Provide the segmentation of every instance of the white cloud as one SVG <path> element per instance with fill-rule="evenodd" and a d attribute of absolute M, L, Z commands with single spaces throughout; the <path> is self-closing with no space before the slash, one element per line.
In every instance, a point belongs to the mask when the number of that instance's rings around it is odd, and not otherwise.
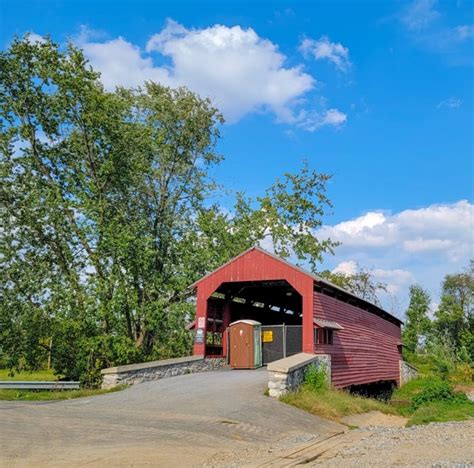
<path fill-rule="evenodd" d="M 324 126 L 339 127 L 347 121 L 347 115 L 337 109 L 330 109 L 323 112 L 301 112 L 295 121 L 296 125 L 308 131 L 313 132 Z"/>
<path fill-rule="evenodd" d="M 454 32 L 457 34 L 458 38 L 462 41 L 469 38 L 473 37 L 474 33 L 474 26 L 472 25 L 461 25 L 454 28 Z"/>
<path fill-rule="evenodd" d="M 469 39 L 474 35 L 474 27 L 469 24 L 460 24 L 453 26 L 447 23 L 445 16 L 436 8 L 438 3 L 437 0 L 414 0 L 398 14 L 398 18 L 409 34 L 415 43 L 430 51 L 446 55 L 450 58 L 450 62 L 454 64 L 461 64 L 472 63 L 472 57 Z"/>
<path fill-rule="evenodd" d="M 318 40 L 307 38 L 303 40 L 300 46 L 300 50 L 304 55 L 306 57 L 312 56 L 317 60 L 326 59 L 333 63 L 340 71 L 346 71 L 350 68 L 351 64 L 349 57 L 349 49 L 341 44 L 339 43 L 331 42 L 327 36 L 323 36 Z"/>
<path fill-rule="evenodd" d="M 259 37 L 252 28 L 232 27 L 217 25 L 201 29 L 189 29 L 169 19 L 166 26 L 158 33 L 151 36 L 144 50 L 121 37 L 104 42 L 91 41 L 88 32 L 82 29 L 78 41 L 94 68 L 101 72 L 104 85 L 110 90 L 119 85 L 137 87 L 147 80 L 153 80 L 172 87 L 185 86 L 205 97 L 209 97 L 231 124 L 251 112 L 272 112 L 279 122 L 290 123 L 312 132 L 323 126 L 337 126 L 346 121 L 347 116 L 337 109 L 307 110 L 302 107 L 307 94 L 315 88 L 316 80 L 299 65 L 290 67 L 285 65 L 286 57 L 278 49 L 277 45 L 266 39 Z"/>
<path fill-rule="evenodd" d="M 451 109 L 458 108 L 462 105 L 463 101 L 461 99 L 453 97 L 440 101 L 437 105 L 438 110 L 439 109 L 444 108 L 449 108 Z"/>
<path fill-rule="evenodd" d="M 401 17 L 401 20 L 406 27 L 411 30 L 418 30 L 425 29 L 441 16 L 439 12 L 435 8 L 437 1 L 435 0 L 416 0 L 407 6 Z"/>
<path fill-rule="evenodd" d="M 325 226 L 319 231 L 320 237 L 329 237 L 335 240 L 341 241 L 343 245 L 340 249 L 349 248 L 380 248 L 395 247 L 406 253 L 429 252 L 435 250 L 441 251 L 448 259 L 456 260 L 463 253 L 468 255 L 472 240 L 472 232 L 474 216 L 474 206 L 465 200 L 449 205 L 432 205 L 426 208 L 407 210 L 394 214 L 379 212 L 369 212 L 357 218 L 340 223 L 334 226 Z"/>
<path fill-rule="evenodd" d="M 259 37 L 252 28 L 232 27 L 217 25 L 201 29 L 189 29 L 169 19 L 166 26 L 158 33 L 150 37 L 144 50 L 121 37 L 106 41 L 98 41 L 96 32 L 82 27 L 76 41 L 84 50 L 94 69 L 99 70 L 106 89 L 113 89 L 117 86 L 136 87 L 149 80 L 155 81 L 170 87 L 186 86 L 204 97 L 209 97 L 224 115 L 229 123 L 236 122 L 247 114 L 255 112 L 269 112 L 275 115 L 278 122 L 290 124 L 311 132 L 325 126 L 338 127 L 347 120 L 347 115 L 337 109 L 327 108 L 325 99 L 317 110 L 304 108 L 306 97 L 315 87 L 316 79 L 304 71 L 302 65 L 290 67 L 285 65 L 286 57 L 278 49 L 277 45 L 266 39 Z"/>
<path fill-rule="evenodd" d="M 450 248 L 454 246 L 453 240 L 445 239 L 428 239 L 418 238 L 413 240 L 407 240 L 403 242 L 403 248 L 408 252 L 413 252 L 411 253 L 420 252 L 425 252 L 438 250 L 439 251 L 445 251 Z"/>
<path fill-rule="evenodd" d="M 377 280 L 387 283 L 389 292 L 394 297 L 385 297 L 384 302 L 387 307 L 392 308 L 387 304 L 395 298 L 400 311 L 407 305 L 408 285 L 417 282 L 427 288 L 435 300 L 439 292 L 439 287 L 444 275 L 462 270 L 474 255 L 473 241 L 474 223 L 474 205 L 465 200 L 450 204 L 437 204 L 422 208 L 405 210 L 397 213 L 378 211 L 372 211 L 355 218 L 330 226 L 325 226 L 316 233 L 322 239 L 329 238 L 343 243 L 336 249 L 334 257 L 327 259 L 325 268 L 331 268 L 335 271 L 353 273 L 358 265 L 369 269 Z"/>
<path fill-rule="evenodd" d="M 391 294 L 396 294 L 400 292 L 402 288 L 407 287 L 413 280 L 413 276 L 409 271 L 401 269 L 391 269 L 377 268 L 371 269 L 369 268 L 368 270 L 373 278 L 377 281 L 386 284 L 387 292 Z M 361 269 L 355 260 L 346 260 L 337 264 L 335 268 L 333 268 L 332 273 L 341 273 L 347 275 L 354 275 Z M 364 265 L 363 270 L 368 269 Z"/>
<path fill-rule="evenodd" d="M 375 279 L 385 284 L 389 294 L 399 294 L 403 289 L 408 287 L 410 283 L 412 283 L 414 279 L 412 273 L 406 270 L 402 269 L 391 269 L 375 268 L 371 272 Z"/>
<path fill-rule="evenodd" d="M 286 57 L 278 51 L 278 47 L 268 40 L 260 38 L 252 28 L 243 29 L 239 26 L 229 27 L 218 25 L 199 30 L 189 30 L 171 20 L 162 32 L 151 37 L 147 45 L 147 52 L 155 51 L 171 59 L 173 65 L 171 74 L 176 84 L 186 85 L 203 95 L 211 98 L 230 120 L 237 120 L 248 112 L 269 108 L 280 118 L 285 119 L 295 101 L 314 87 L 315 81 L 309 74 L 304 73 L 301 66 L 284 68 Z"/>
<path fill-rule="evenodd" d="M 334 274 L 341 273 L 345 275 L 352 275 L 356 274 L 358 270 L 358 266 L 356 262 L 352 260 L 348 260 L 350 261 L 344 261 L 339 263 L 332 271 Z"/>
<path fill-rule="evenodd" d="M 168 70 L 163 67 L 155 67 L 150 57 L 143 58 L 140 48 L 120 37 L 103 43 L 85 42 L 80 44 L 94 69 L 101 72 L 101 78 L 103 83 L 106 88 L 111 90 L 118 86 L 136 87 L 142 85 L 144 81 L 151 80 L 162 83 L 166 85 L 170 85 L 171 81 Z"/>
<path fill-rule="evenodd" d="M 39 44 L 46 42 L 46 39 L 42 36 L 33 32 L 29 32 L 28 35 L 28 41 L 33 44 L 34 43 L 41 43 Z"/>

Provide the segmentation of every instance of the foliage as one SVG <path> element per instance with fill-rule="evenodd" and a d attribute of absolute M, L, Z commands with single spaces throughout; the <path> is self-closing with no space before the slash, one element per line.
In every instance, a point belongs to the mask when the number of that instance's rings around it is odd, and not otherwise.
<path fill-rule="evenodd" d="M 325 365 L 321 363 L 318 367 L 314 364 L 311 364 L 306 368 L 304 378 L 304 383 L 307 387 L 313 391 L 318 391 L 324 389 L 328 387 L 327 376 L 327 370 Z"/>
<path fill-rule="evenodd" d="M 473 385 L 474 377 L 474 371 L 472 367 L 469 363 L 465 362 L 458 362 L 454 367 L 448 376 L 449 380 L 452 384 L 459 385 Z"/>
<path fill-rule="evenodd" d="M 397 409 L 398 413 L 408 417 L 407 426 L 419 424 L 426 424 L 430 422 L 442 422 L 454 420 L 464 420 L 474 417 L 474 403 L 470 402 L 464 394 L 455 392 L 450 384 L 442 380 L 438 377 L 428 376 L 415 379 L 409 382 L 400 388 L 396 389 L 391 400 L 391 404 Z"/>
<path fill-rule="evenodd" d="M 322 417 L 338 421 L 345 416 L 364 413 L 371 411 L 379 411 L 389 414 L 393 414 L 397 411 L 391 406 L 374 399 L 353 395 L 345 391 L 330 389 L 318 389 L 316 391 L 305 385 L 296 392 L 289 393 L 281 397 L 281 401 Z"/>
<path fill-rule="evenodd" d="M 5 369 L 0 369 L 0 380 L 7 381 L 45 381 L 53 381 L 58 380 L 58 376 L 54 374 L 52 370 L 30 371 L 24 371 L 16 372 L 11 370 Z"/>
<path fill-rule="evenodd" d="M 127 386 L 121 385 L 108 390 L 102 389 L 82 389 L 76 390 L 42 391 L 6 389 L 0 389 L 0 400 L 31 401 L 62 400 L 66 400 L 84 397 L 89 397 L 123 390 Z"/>
<path fill-rule="evenodd" d="M 452 386 L 446 381 L 434 380 L 428 385 L 422 391 L 413 397 L 411 405 L 413 410 L 415 410 L 419 407 L 428 403 L 438 401 L 449 402 L 447 401 L 462 400 L 464 401 L 468 398 L 463 394 L 456 394 Z"/>
<path fill-rule="evenodd" d="M 231 215 L 212 202 L 221 191 L 210 175 L 223 158 L 216 150 L 222 116 L 212 105 L 184 88 L 170 89 L 151 82 L 140 89 L 106 92 L 81 51 L 70 44 L 65 51 L 50 40 L 32 43 L 27 38 L 15 39 L 7 50 L 0 53 L 0 199 L 0 266 L 3 280 L 0 285 L 0 361 L 11 368 L 40 369 L 49 357 L 56 372 L 91 386 L 98 384 L 100 368 L 126 363 L 171 357 L 190 353 L 191 338 L 184 325 L 192 318 L 194 308 L 189 284 L 250 246 L 269 239 L 278 255 L 288 256 L 292 253 L 315 268 L 325 253 L 331 252 L 337 243 L 316 238 L 314 232 L 332 204 L 325 193 L 329 176 L 304 167 L 299 174 L 286 173 L 261 196 L 253 200 L 238 193 Z"/>
<path fill-rule="evenodd" d="M 380 305 L 379 293 L 383 292 L 387 292 L 387 287 L 385 283 L 374 280 L 373 276 L 369 270 L 363 269 L 358 266 L 358 271 L 352 274 L 350 274 L 339 272 L 335 273 L 325 270 L 320 275 L 334 284 L 351 292 L 361 298 L 371 302 L 377 305 Z"/>
<path fill-rule="evenodd" d="M 415 425 L 426 424 L 433 422 L 437 422 L 460 421 L 474 418 L 474 403 L 467 400 L 462 400 L 460 401 L 448 402 L 442 401 L 433 402 L 420 407 L 411 415 L 409 420 L 407 423 L 407 427 Z"/>
<path fill-rule="evenodd" d="M 430 299 L 427 293 L 419 286 L 411 286 L 410 291 L 410 305 L 406 313 L 406 324 L 403 331 L 404 353 L 405 358 L 416 365 L 416 361 L 429 365 L 430 371 L 444 378 L 457 372 L 458 379 L 469 374 L 466 370 L 466 364 L 471 366 L 471 376 L 474 363 L 474 317 L 473 313 L 474 283 L 474 264 L 471 260 L 469 268 L 462 272 L 445 276 L 442 286 L 442 292 L 439 305 L 434 314 L 434 319 L 430 320 L 427 313 Z M 459 372 L 460 367 L 464 366 L 464 370 Z"/>
<path fill-rule="evenodd" d="M 451 368 L 460 362 L 469 363 L 472 367 L 474 363 L 474 312 L 473 308 L 474 300 L 474 264 L 471 260 L 469 268 L 462 272 L 446 276 L 443 282 L 441 299 L 432 323 L 432 328 L 426 348 L 426 352 L 436 355 L 443 354 L 450 360 L 448 364 Z"/>
<path fill-rule="evenodd" d="M 453 386 L 437 377 L 430 376 L 414 379 L 394 391 L 390 399 L 386 403 L 375 399 L 352 394 L 346 391 L 327 388 L 312 388 L 307 382 L 297 391 L 286 394 L 280 400 L 314 414 L 337 421 L 348 415 L 364 413 L 371 411 L 379 411 L 386 414 L 399 415 L 407 418 L 407 426 L 437 422 L 468 419 L 474 417 L 474 404 L 468 400 L 465 394 L 454 391 Z"/>
<path fill-rule="evenodd" d="M 428 315 L 430 300 L 429 294 L 419 285 L 412 285 L 410 288 L 410 302 L 406 314 L 406 322 L 403 330 L 402 339 L 404 344 L 408 350 L 414 352 L 418 350 L 421 344 L 426 338 L 430 330 L 430 322 Z"/>

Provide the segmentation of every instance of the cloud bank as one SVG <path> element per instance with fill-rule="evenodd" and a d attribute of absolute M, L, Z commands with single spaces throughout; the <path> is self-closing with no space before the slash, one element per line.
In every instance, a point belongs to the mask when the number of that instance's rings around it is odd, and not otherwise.
<path fill-rule="evenodd" d="M 433 301 L 437 299 L 440 284 L 445 274 L 459 271 L 468 265 L 469 259 L 473 257 L 474 205 L 465 199 L 451 204 L 436 204 L 423 208 L 406 210 L 396 213 L 380 211 L 372 211 L 355 218 L 330 226 L 324 226 L 317 233 L 320 238 L 329 238 L 343 242 L 336 250 L 336 254 L 332 261 L 334 263 L 333 270 L 350 274 L 356 271 L 357 264 L 365 268 L 371 269 L 375 278 L 388 284 L 389 292 L 400 295 L 402 309 L 406 306 L 408 285 L 417 281 L 431 292 Z"/>
<path fill-rule="evenodd" d="M 267 39 L 260 37 L 252 28 L 232 27 L 217 25 L 201 29 L 188 29 L 174 21 L 168 20 L 166 26 L 159 32 L 151 36 L 144 49 L 121 37 L 101 42 L 93 41 L 84 34 L 80 35 L 79 43 L 94 68 L 101 73 L 103 83 L 107 89 L 113 89 L 117 86 L 138 87 L 149 79 L 171 87 L 186 86 L 204 97 L 209 97 L 224 115 L 229 123 L 237 122 L 247 114 L 256 112 L 273 114 L 279 122 L 291 124 L 309 131 L 314 131 L 324 126 L 338 127 L 348 119 L 342 111 L 332 108 L 308 109 L 303 106 L 308 94 L 315 89 L 316 79 L 304 71 L 302 65 L 286 66 L 287 57 L 279 51 L 278 46 Z"/>

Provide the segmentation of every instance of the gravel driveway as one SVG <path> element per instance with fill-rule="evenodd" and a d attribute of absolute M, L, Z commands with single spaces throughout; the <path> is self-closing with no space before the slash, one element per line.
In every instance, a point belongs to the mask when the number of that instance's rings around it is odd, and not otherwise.
<path fill-rule="evenodd" d="M 0 438 L 0 466 L 156 466 L 187 466 L 198 465 L 232 452 L 243 454 L 288 448 L 304 442 L 339 433 L 344 430 L 344 426 L 322 419 L 281 403 L 263 395 L 267 380 L 265 368 L 253 371 L 234 371 L 224 370 L 206 373 L 185 375 L 137 385 L 121 392 L 74 400 L 53 402 L 0 402 L 1 433 Z"/>

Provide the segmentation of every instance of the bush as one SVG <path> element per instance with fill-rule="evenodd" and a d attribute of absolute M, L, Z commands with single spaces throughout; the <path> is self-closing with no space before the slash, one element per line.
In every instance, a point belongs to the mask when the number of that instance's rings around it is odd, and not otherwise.
<path fill-rule="evenodd" d="M 324 389 L 328 387 L 327 379 L 326 366 L 322 364 L 318 367 L 314 364 L 310 364 L 307 368 L 305 372 L 305 376 L 304 381 L 305 385 L 310 389 L 314 391 L 318 391 Z"/>
<path fill-rule="evenodd" d="M 438 380 L 434 380 L 419 393 L 413 397 L 411 405 L 413 411 L 422 406 L 434 402 L 443 402 L 466 401 L 467 399 L 466 395 L 454 392 L 452 385 L 447 382 Z"/>
<path fill-rule="evenodd" d="M 473 369 L 470 364 L 466 363 L 457 363 L 449 376 L 449 381 L 454 384 L 464 384 L 471 385 L 474 378 L 474 374 Z"/>

